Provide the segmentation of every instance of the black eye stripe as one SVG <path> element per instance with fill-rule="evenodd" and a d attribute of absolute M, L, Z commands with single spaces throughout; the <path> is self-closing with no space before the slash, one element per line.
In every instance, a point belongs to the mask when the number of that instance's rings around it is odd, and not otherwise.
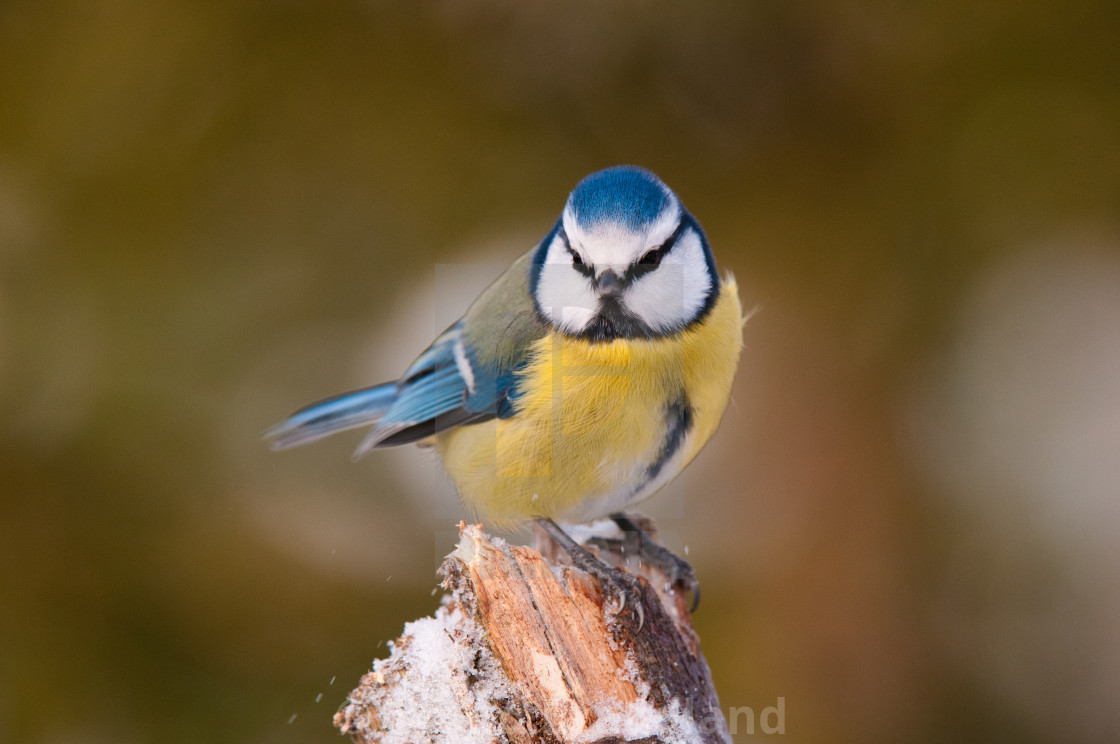
<path fill-rule="evenodd" d="M 664 257 L 674 246 L 686 228 L 690 226 L 690 221 L 682 219 L 673 232 L 657 247 L 648 251 L 640 257 L 636 263 L 630 265 L 621 279 L 621 283 L 624 287 L 632 282 L 657 268 Z M 571 258 L 573 268 L 585 277 L 591 278 L 595 277 L 595 270 L 593 266 L 586 263 L 581 256 L 572 246 L 566 233 L 562 229 L 558 234 Z"/>
<path fill-rule="evenodd" d="M 566 233 L 562 232 L 559 234 L 563 241 L 565 247 L 572 259 L 572 264 L 575 269 L 584 276 L 589 278 L 594 276 L 594 268 L 585 263 L 580 255 L 571 245 Z"/>
<path fill-rule="evenodd" d="M 685 229 L 688 225 L 686 221 L 682 220 L 672 234 L 660 245 L 656 248 L 646 252 L 637 262 L 629 267 L 623 280 L 625 284 L 633 281 L 657 268 L 664 257 L 673 247 Z"/>
<path fill-rule="evenodd" d="M 573 267 L 581 274 L 589 278 L 594 276 L 594 268 L 584 262 L 577 252 L 569 248 L 571 254 L 573 259 Z"/>

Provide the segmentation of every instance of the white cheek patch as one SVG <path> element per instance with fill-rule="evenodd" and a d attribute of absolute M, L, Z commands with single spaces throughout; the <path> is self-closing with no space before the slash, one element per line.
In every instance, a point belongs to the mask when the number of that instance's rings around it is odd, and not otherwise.
<path fill-rule="evenodd" d="M 536 288 L 536 301 L 542 312 L 556 325 L 572 333 L 582 332 L 594 318 L 598 305 L 598 295 L 592 288 L 590 280 L 573 267 L 570 255 L 560 239 L 555 239 L 550 247 L 540 271 Z"/>
<path fill-rule="evenodd" d="M 577 333 L 583 331 L 591 323 L 597 311 L 583 307 L 569 306 L 561 308 L 561 318 L 559 322 L 560 326 L 573 333 Z"/>
<path fill-rule="evenodd" d="M 624 296 L 624 303 L 628 310 L 656 331 L 669 332 L 683 327 L 693 320 L 703 307 L 712 288 L 712 282 L 700 238 L 693 229 L 686 229 L 658 268 L 641 277 L 630 286 Z"/>

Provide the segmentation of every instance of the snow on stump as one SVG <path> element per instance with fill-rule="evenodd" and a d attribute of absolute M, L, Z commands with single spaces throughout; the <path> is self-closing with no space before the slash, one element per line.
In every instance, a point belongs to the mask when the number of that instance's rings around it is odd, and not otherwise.
<path fill-rule="evenodd" d="M 571 567 L 564 552 L 538 531 L 538 549 L 511 545 L 483 533 L 481 526 L 460 524 L 460 543 L 442 564 L 443 586 L 451 592 L 434 616 L 407 623 L 389 658 L 376 661 L 334 720 L 336 726 L 359 744 L 418 744 L 428 742 L 443 744 L 685 744 L 731 741 L 682 593 L 667 587 L 664 577 L 651 568 L 638 568 L 644 621 L 640 627 L 634 598 L 620 608 L 616 596 L 595 577 Z M 608 554 L 603 559 L 617 563 L 618 557 Z"/>

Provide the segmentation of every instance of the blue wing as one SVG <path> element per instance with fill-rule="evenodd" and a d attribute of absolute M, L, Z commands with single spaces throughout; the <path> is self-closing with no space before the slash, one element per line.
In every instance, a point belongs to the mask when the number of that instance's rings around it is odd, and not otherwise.
<path fill-rule="evenodd" d="M 485 421 L 496 416 L 506 417 L 512 414 L 513 387 L 516 379 L 514 371 L 498 374 L 489 373 L 480 365 L 464 340 L 461 320 L 443 333 L 412 365 L 398 381 L 343 394 L 306 407 L 266 433 L 275 450 L 307 443 L 342 430 L 371 425 L 375 426 L 354 454 L 356 459 L 374 448 L 415 442 L 452 427 Z"/>

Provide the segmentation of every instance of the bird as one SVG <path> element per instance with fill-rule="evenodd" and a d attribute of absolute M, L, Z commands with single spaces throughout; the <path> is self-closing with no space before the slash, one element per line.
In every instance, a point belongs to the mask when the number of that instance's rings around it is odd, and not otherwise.
<path fill-rule="evenodd" d="M 624 164 L 595 172 L 576 183 L 555 223 L 539 243 L 511 264 L 396 380 L 334 396 L 302 408 L 265 434 L 275 450 L 301 445 L 344 430 L 370 427 L 354 459 L 376 449 L 414 443 L 435 447 L 463 502 L 478 516 L 504 527 L 534 520 L 571 552 L 580 567 L 595 569 L 597 562 L 556 523 L 578 524 L 609 517 L 629 536 L 638 535 L 637 549 L 693 592 L 695 609 L 700 589 L 689 565 L 648 538 L 626 512 L 674 478 L 712 437 L 727 407 L 741 351 L 743 318 L 736 282 L 730 273 L 721 278 L 704 230 L 674 192 L 650 170 Z"/>

